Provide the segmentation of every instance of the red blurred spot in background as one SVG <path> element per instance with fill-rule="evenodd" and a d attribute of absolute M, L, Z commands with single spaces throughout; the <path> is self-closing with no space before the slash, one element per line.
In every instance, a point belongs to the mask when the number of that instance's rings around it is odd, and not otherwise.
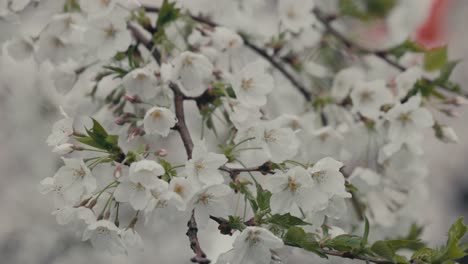
<path fill-rule="evenodd" d="M 416 41 L 427 49 L 430 49 L 442 46 L 446 44 L 446 21 L 449 8 L 451 0 L 433 0 L 430 12 L 426 20 L 418 29 L 416 33 Z"/>

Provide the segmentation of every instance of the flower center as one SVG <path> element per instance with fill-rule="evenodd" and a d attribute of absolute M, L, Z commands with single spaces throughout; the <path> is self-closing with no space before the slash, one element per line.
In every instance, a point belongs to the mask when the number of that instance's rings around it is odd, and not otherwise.
<path fill-rule="evenodd" d="M 322 133 L 319 135 L 319 138 L 322 142 L 326 141 L 329 137 L 330 135 L 327 133 Z"/>
<path fill-rule="evenodd" d="M 253 79 L 251 78 L 249 79 L 243 79 L 241 84 L 241 88 L 244 90 L 250 90 L 252 87 Z"/>
<path fill-rule="evenodd" d="M 151 116 L 155 119 L 160 119 L 162 116 L 162 112 L 158 110 L 157 110 L 153 112 L 152 111 Z"/>
<path fill-rule="evenodd" d="M 270 131 L 265 131 L 264 133 L 264 137 L 266 142 L 277 142 L 278 139 L 276 135 L 275 136 L 275 131 L 273 130 L 268 130 Z"/>
<path fill-rule="evenodd" d="M 408 113 L 402 113 L 398 118 L 401 122 L 404 125 L 410 122 L 411 120 L 410 114 Z"/>
<path fill-rule="evenodd" d="M 106 38 L 114 38 L 117 32 L 117 29 L 113 26 L 115 25 L 111 24 L 106 28 L 104 28 L 104 30 Z"/>
<path fill-rule="evenodd" d="M 367 102 L 371 101 L 373 96 L 373 92 L 372 92 L 368 90 L 365 90 L 367 91 L 363 91 L 360 95 L 360 98 L 361 102 Z"/>
<path fill-rule="evenodd" d="M 323 171 L 319 171 L 312 173 L 312 179 L 313 179 L 318 183 L 324 182 L 323 181 L 325 177 L 325 172 Z"/>
<path fill-rule="evenodd" d="M 83 178 L 86 174 L 86 173 L 83 168 L 80 167 L 79 169 L 74 169 L 73 171 L 73 175 L 76 177 Z"/>
<path fill-rule="evenodd" d="M 254 230 L 250 230 L 247 235 L 246 240 L 251 246 L 256 244 L 260 242 L 260 236 L 259 238 L 260 232 L 259 230 L 252 231 Z"/>
<path fill-rule="evenodd" d="M 176 184 L 174 188 L 174 192 L 180 195 L 181 196 L 183 196 L 184 191 L 184 187 L 182 185 L 178 184 Z"/>
<path fill-rule="evenodd" d="M 194 165 L 195 169 L 197 172 L 197 173 L 204 169 L 205 169 L 205 165 L 203 161 L 204 160 L 197 160 Z"/>
<path fill-rule="evenodd" d="M 199 195 L 197 203 L 202 203 L 204 205 L 208 205 L 209 201 L 214 197 L 210 194 L 204 193 L 200 195 Z"/>
<path fill-rule="evenodd" d="M 297 17 L 297 13 L 293 7 L 290 7 L 287 12 L 287 16 L 289 19 L 293 19 Z"/>
<path fill-rule="evenodd" d="M 292 179 L 291 177 L 288 177 L 288 188 L 291 192 L 295 193 L 300 186 L 301 185 L 294 180 L 296 179 Z"/>
<path fill-rule="evenodd" d="M 187 56 L 183 61 L 182 65 L 185 67 L 188 66 L 192 66 L 193 64 L 193 58 L 189 56 Z"/>
<path fill-rule="evenodd" d="M 101 235 L 108 235 L 110 232 L 111 231 L 104 227 L 98 227 L 96 230 L 97 233 Z"/>

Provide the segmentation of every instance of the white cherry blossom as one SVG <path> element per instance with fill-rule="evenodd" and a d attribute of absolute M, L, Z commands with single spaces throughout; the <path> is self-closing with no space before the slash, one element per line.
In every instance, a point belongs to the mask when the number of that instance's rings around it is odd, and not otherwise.
<path fill-rule="evenodd" d="M 144 126 L 144 129 L 147 134 L 158 134 L 165 137 L 169 134 L 171 128 L 174 127 L 177 122 L 177 120 L 173 112 L 167 108 L 159 107 L 153 107 L 147 111 L 144 118 L 143 122 Z"/>
<path fill-rule="evenodd" d="M 260 61 L 256 61 L 247 65 L 239 72 L 235 75 L 232 81 L 232 86 L 238 98 L 245 103 L 250 104 L 256 106 L 263 106 L 266 102 L 266 95 L 272 91 L 274 85 L 274 81 L 271 75 L 265 72 L 265 66 L 264 62 Z"/>
<path fill-rule="evenodd" d="M 138 68 L 133 70 L 124 76 L 122 80 L 122 84 L 130 95 L 135 95 L 140 97 L 141 99 L 146 100 L 153 97 L 157 94 L 157 81 L 153 73 L 149 67 L 142 68 Z"/>
<path fill-rule="evenodd" d="M 354 111 L 358 112 L 364 116 L 368 118 L 375 119 L 379 117 L 380 113 L 380 109 L 383 105 L 393 103 L 393 97 L 390 91 L 383 80 L 374 80 L 376 81 L 364 82 L 362 81 L 355 84 L 353 89 L 351 92 L 351 98 L 353 103 L 353 107 Z"/>
<path fill-rule="evenodd" d="M 270 200 L 271 209 L 273 214 L 284 214 L 289 212 L 294 215 L 302 218 L 302 212 L 316 211 L 320 209 L 323 209 L 328 200 L 328 196 L 319 190 L 313 187 L 314 183 L 309 172 L 303 168 L 298 166 L 288 170 L 286 173 L 281 172 L 277 172 L 274 176 L 270 177 L 266 183 L 266 188 L 272 192 L 272 196 Z"/>
<path fill-rule="evenodd" d="M 113 223 L 107 220 L 99 220 L 89 225 L 87 229 L 84 231 L 82 239 L 83 241 L 90 240 L 91 244 L 98 250 L 106 251 L 115 254 L 126 254 L 126 249 L 124 244 L 120 236 L 122 231 Z"/>
<path fill-rule="evenodd" d="M 209 60 L 205 56 L 187 51 L 183 52 L 172 61 L 172 68 L 169 72 L 169 77 L 168 79 L 178 84 L 182 92 L 187 96 L 192 96 L 194 97 L 199 96 L 205 92 L 208 86 L 208 83 L 212 75 L 213 70 L 213 66 Z"/>
<path fill-rule="evenodd" d="M 272 256 L 271 250 L 282 248 L 284 245 L 283 241 L 268 230 L 261 227 L 246 227 L 233 243 L 233 249 L 221 255 L 218 260 L 217 264 L 269 264 Z"/>
<path fill-rule="evenodd" d="M 227 159 L 224 155 L 211 152 L 208 151 L 203 141 L 200 141 L 195 144 L 193 149 L 192 158 L 186 162 L 185 170 L 185 174 L 190 178 L 192 178 L 201 183 L 205 185 L 211 185 L 223 183 L 224 179 L 218 168 L 227 163 Z"/>

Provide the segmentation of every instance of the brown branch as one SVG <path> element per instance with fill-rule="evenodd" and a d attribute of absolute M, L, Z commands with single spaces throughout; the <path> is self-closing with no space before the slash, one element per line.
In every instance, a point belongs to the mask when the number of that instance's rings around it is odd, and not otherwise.
<path fill-rule="evenodd" d="M 180 90 L 177 84 L 170 82 L 169 87 L 174 93 L 174 98 L 175 114 L 178 120 L 175 128 L 179 133 L 183 142 L 187 154 L 187 158 L 190 160 L 192 157 L 193 146 L 193 142 L 185 121 L 185 116 L 183 102 L 184 104 L 184 95 Z"/>
<path fill-rule="evenodd" d="M 332 35 L 341 42 L 347 47 L 359 53 L 371 54 L 379 58 L 384 61 L 391 66 L 401 71 L 406 71 L 407 69 L 405 66 L 390 58 L 388 52 L 384 51 L 378 51 L 369 49 L 358 44 L 349 39 L 331 25 L 331 21 L 327 15 L 323 13 L 318 7 L 313 9 L 313 13 L 317 18 L 323 25 L 328 33 Z M 425 81 L 433 84 L 448 92 L 457 93 L 445 85 L 441 84 L 435 84 L 434 80 L 425 77 L 421 78 Z M 460 94 L 466 97 L 468 97 L 468 94 Z"/>
<path fill-rule="evenodd" d="M 198 229 L 197 224 L 195 220 L 194 213 L 195 215 L 195 210 L 192 210 L 191 218 L 190 219 L 187 224 L 188 228 L 188 230 L 185 234 L 189 237 L 190 245 L 190 246 L 196 255 L 190 259 L 193 263 L 208 264 L 211 262 L 208 258 L 207 260 L 206 254 L 203 251 L 198 240 L 198 235 L 197 237 Z"/>
<path fill-rule="evenodd" d="M 259 172 L 265 175 L 268 174 L 272 174 L 274 173 L 270 162 L 267 162 L 257 167 L 243 168 L 230 168 L 224 165 L 219 168 L 219 170 L 227 172 L 230 176 L 233 181 L 237 179 L 238 175 L 243 172 Z"/>
<path fill-rule="evenodd" d="M 243 34 L 239 34 L 243 40 L 245 45 L 259 55 L 265 59 L 275 68 L 287 79 L 288 79 L 293 86 L 302 94 L 307 101 L 312 101 L 312 95 L 308 89 L 302 84 L 297 80 L 296 80 L 294 76 L 286 70 L 280 62 L 276 61 L 274 57 L 269 55 L 265 50 L 251 42 Z M 212 27 L 222 26 L 206 18 L 189 14 L 189 17 L 193 20 L 198 22 Z M 159 7 L 143 6 L 146 12 L 159 12 Z"/>

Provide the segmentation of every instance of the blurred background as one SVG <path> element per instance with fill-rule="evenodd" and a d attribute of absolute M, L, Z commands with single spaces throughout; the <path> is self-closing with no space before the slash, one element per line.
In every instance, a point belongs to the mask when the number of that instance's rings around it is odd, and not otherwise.
<path fill-rule="evenodd" d="M 148 228 L 142 233 L 145 241 L 145 252 L 132 252 L 130 258 L 114 257 L 93 250 L 88 243 L 82 243 L 79 237 L 67 228 L 57 224 L 55 218 L 51 213 L 53 209 L 53 200 L 38 193 L 37 186 L 40 180 L 54 174 L 60 164 L 58 158 L 45 143 L 52 125 L 59 117 L 55 110 L 50 108 L 51 102 L 57 99 L 52 94 L 48 94 L 47 81 L 41 82 L 29 76 L 40 76 L 42 70 L 26 63 L 13 63 L 1 56 L 0 65 L 0 238 L 0 263 L 16 264 L 133 263 L 188 263 L 192 253 L 188 248 L 188 242 L 185 236 L 185 228 L 172 230 L 163 224 Z M 445 144 L 438 141 L 428 130 L 427 143 L 425 148 L 430 170 L 429 182 L 430 190 L 430 197 L 426 202 L 427 208 L 421 217 L 427 219 L 428 225 L 425 229 L 423 237 L 433 246 L 445 242 L 447 229 L 458 217 L 468 215 L 468 134 L 468 107 L 460 109 L 459 118 L 451 119 L 442 116 L 438 118 L 453 127 L 459 136 L 460 144 Z M 447 7 L 433 18 L 438 26 L 434 30 L 434 38 L 442 38 L 449 46 L 450 58 L 465 59 L 458 67 L 453 77 L 468 92 L 468 63 L 465 58 L 468 53 L 468 35 L 465 30 L 468 23 L 468 0 L 446 0 Z M 232 240 L 224 238 L 220 239 L 201 234 L 202 243 L 207 254 L 224 251 L 230 248 Z M 184 220 L 176 226 L 186 227 Z M 292 257 L 290 263 L 308 263 L 295 261 Z"/>

